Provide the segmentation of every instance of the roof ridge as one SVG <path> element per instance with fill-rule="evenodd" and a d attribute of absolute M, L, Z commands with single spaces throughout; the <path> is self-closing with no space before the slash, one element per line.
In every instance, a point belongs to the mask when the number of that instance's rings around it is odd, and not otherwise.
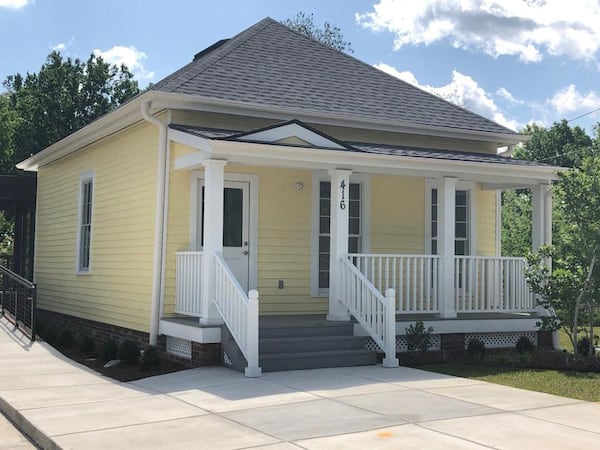
<path fill-rule="evenodd" d="M 199 61 L 197 65 L 202 69 L 193 72 L 192 74 L 182 78 L 178 84 L 173 86 L 172 89 L 174 90 L 180 87 L 184 84 L 202 73 L 225 57 L 253 36 L 257 34 L 271 24 L 276 21 L 270 17 L 266 17 L 259 22 L 237 34 L 222 45 L 215 49 L 212 55 L 211 54 L 207 55 L 207 59 L 204 63 Z M 196 61 L 194 60 L 189 64 L 192 64 Z"/>

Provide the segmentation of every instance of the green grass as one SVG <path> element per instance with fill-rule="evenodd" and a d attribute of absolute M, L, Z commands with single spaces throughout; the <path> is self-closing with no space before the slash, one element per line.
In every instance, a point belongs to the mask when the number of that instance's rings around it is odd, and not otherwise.
<path fill-rule="evenodd" d="M 565 349 L 572 354 L 573 350 L 572 344 L 570 340 L 570 339 L 567 334 L 563 329 L 559 329 L 559 344 L 561 348 L 561 349 Z"/>
<path fill-rule="evenodd" d="M 513 369 L 485 366 L 461 364 L 438 364 L 418 367 L 424 370 L 467 378 L 475 379 L 518 388 L 547 393 L 587 401 L 600 402 L 600 373 L 528 369 Z"/>

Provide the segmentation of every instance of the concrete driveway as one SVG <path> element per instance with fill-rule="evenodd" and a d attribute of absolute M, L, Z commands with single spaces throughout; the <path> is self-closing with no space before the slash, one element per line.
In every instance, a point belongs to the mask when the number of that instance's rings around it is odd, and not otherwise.
<path fill-rule="evenodd" d="M 194 369 L 128 383 L 114 382 L 70 361 L 41 342 L 30 346 L 0 319 L 0 409 L 43 448 L 88 449 L 151 449 L 240 449 L 245 448 L 279 450 L 290 449 L 389 449 L 460 449 L 483 448 L 526 449 L 571 449 L 596 448 L 600 439 L 600 405 L 586 402 L 407 368 L 387 369 L 375 366 L 268 373 L 258 379 L 247 379 L 241 374 L 219 367 Z M 0 425 L 0 449 L 4 448 L 3 429 Z"/>

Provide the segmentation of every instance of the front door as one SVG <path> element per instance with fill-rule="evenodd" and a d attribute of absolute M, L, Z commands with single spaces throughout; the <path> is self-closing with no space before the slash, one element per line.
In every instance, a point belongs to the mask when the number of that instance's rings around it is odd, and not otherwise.
<path fill-rule="evenodd" d="M 249 182 L 225 181 L 224 196 L 223 239 L 223 256 L 225 260 L 245 292 L 248 292 L 249 280 L 249 244 L 248 240 L 249 220 Z"/>
<path fill-rule="evenodd" d="M 237 181 L 224 181 L 223 234 L 223 257 L 240 284 L 243 290 L 247 292 L 249 288 L 249 194 L 250 182 Z M 201 191 L 200 196 L 201 200 L 200 217 L 198 221 L 197 240 L 202 247 L 203 236 L 204 210 L 204 185 L 202 181 L 199 185 Z"/>

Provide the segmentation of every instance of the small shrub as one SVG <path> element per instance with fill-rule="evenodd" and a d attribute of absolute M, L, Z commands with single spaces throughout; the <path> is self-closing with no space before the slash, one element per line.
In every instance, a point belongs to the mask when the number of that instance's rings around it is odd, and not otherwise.
<path fill-rule="evenodd" d="M 584 356 L 588 356 L 590 348 L 592 344 L 590 340 L 587 336 L 583 336 L 585 337 L 580 338 L 577 343 L 577 354 L 580 355 Z M 592 350 L 592 354 L 594 354 L 594 350 Z"/>
<path fill-rule="evenodd" d="M 157 346 L 147 345 L 144 350 L 142 360 L 142 369 L 147 370 L 157 368 L 161 365 L 161 360 Z"/>
<path fill-rule="evenodd" d="M 480 339 L 474 338 L 469 340 L 467 347 L 466 352 L 469 356 L 474 357 L 481 359 L 486 355 L 487 351 L 484 343 Z"/>
<path fill-rule="evenodd" d="M 118 354 L 118 358 L 122 361 L 127 364 L 134 364 L 138 362 L 140 354 L 140 350 L 138 344 L 130 340 L 126 340 L 121 343 Z"/>
<path fill-rule="evenodd" d="M 429 327 L 425 329 L 423 321 L 418 320 L 405 329 L 405 336 L 407 343 L 408 350 L 411 352 L 417 352 L 426 353 L 429 348 L 433 330 L 433 327 Z"/>
<path fill-rule="evenodd" d="M 61 330 L 57 337 L 56 342 L 57 346 L 63 348 L 69 348 L 73 346 L 75 342 L 75 338 L 74 338 L 73 334 L 69 328 L 64 328 L 66 329 Z"/>
<path fill-rule="evenodd" d="M 518 340 L 516 344 L 516 348 L 517 352 L 522 353 L 528 353 L 533 352 L 536 348 L 532 341 L 527 337 L 525 336 L 521 336 Z"/>
<path fill-rule="evenodd" d="M 112 360 L 117 359 L 119 349 L 118 345 L 113 339 L 106 341 L 106 342 L 103 347 L 101 356 L 103 361 L 108 361 Z"/>
<path fill-rule="evenodd" d="M 95 342 L 93 337 L 89 335 L 86 335 L 81 337 L 81 339 L 79 343 L 79 351 L 82 353 L 93 353 L 95 350 Z"/>
<path fill-rule="evenodd" d="M 44 331 L 42 338 L 49 344 L 54 344 L 57 338 L 57 333 L 55 329 L 51 327 L 47 327 Z"/>

